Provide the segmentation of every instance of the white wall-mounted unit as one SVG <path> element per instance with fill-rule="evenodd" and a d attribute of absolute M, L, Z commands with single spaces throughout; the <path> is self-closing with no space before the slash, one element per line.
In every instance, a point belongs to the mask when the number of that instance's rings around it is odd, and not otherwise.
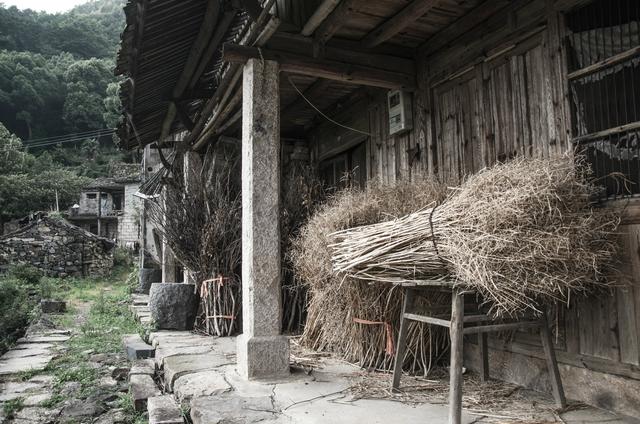
<path fill-rule="evenodd" d="M 392 90 L 388 92 L 389 129 L 390 136 L 391 135 L 397 134 L 413 128 L 411 97 L 410 93 L 408 92 L 397 90 Z"/>

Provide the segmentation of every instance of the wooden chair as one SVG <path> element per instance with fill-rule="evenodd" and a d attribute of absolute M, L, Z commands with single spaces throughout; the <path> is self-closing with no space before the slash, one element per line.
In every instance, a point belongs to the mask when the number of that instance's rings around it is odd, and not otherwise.
<path fill-rule="evenodd" d="M 469 334 L 478 334 L 478 342 L 481 355 L 480 375 L 482 380 L 486 381 L 489 377 L 489 368 L 487 338 L 487 333 L 529 328 L 540 328 L 540 334 L 550 376 L 554 399 L 559 408 L 566 408 L 566 401 L 559 372 L 551 335 L 545 312 L 540 318 L 516 320 L 517 321 L 496 323 L 493 319 L 485 314 L 464 315 L 464 299 L 465 293 L 471 293 L 455 287 L 451 281 L 434 280 L 408 283 L 397 283 L 404 290 L 404 301 L 393 375 L 392 390 L 398 390 L 402 371 L 402 363 L 406 347 L 408 321 L 417 321 L 448 328 L 451 340 L 449 418 L 449 424 L 461 424 L 463 372 L 463 336 Z M 436 316 L 427 315 L 430 311 L 419 313 L 413 310 L 415 297 L 428 290 L 442 290 L 451 292 L 452 304 L 450 317 Z"/>

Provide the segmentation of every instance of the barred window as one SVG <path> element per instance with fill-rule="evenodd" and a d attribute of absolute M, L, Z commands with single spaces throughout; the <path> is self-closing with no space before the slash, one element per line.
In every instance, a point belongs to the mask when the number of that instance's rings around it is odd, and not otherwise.
<path fill-rule="evenodd" d="M 577 151 L 585 154 L 602 186 L 601 198 L 609 199 L 640 194 L 640 0 L 598 0 L 567 14 L 567 37 L 569 93 L 572 117 L 572 140 Z"/>

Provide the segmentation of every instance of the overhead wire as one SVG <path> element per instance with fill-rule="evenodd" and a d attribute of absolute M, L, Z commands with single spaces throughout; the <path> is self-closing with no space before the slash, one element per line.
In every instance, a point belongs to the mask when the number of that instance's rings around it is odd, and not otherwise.
<path fill-rule="evenodd" d="M 42 141 L 38 143 L 26 144 L 23 142 L 21 146 L 18 150 L 26 150 L 32 148 L 38 148 L 68 143 L 82 141 L 91 138 L 113 134 L 116 131 L 108 131 L 89 136 L 75 136 L 66 138 L 58 139 L 47 141 Z M 11 149 L 0 149 L 0 152 L 6 152 Z"/>
<path fill-rule="evenodd" d="M 63 139 L 68 138 L 74 136 L 89 136 L 93 134 L 111 132 L 115 131 L 115 128 L 107 128 L 105 129 L 90 130 L 82 132 L 70 133 L 61 135 L 41 138 L 37 139 L 24 140 L 23 143 L 27 143 L 27 144 L 40 142 L 43 141 L 47 141 L 57 139 Z"/>

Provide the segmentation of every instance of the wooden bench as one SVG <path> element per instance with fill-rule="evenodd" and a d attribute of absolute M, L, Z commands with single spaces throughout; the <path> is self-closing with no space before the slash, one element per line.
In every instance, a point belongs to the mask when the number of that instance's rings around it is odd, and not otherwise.
<path fill-rule="evenodd" d="M 402 366 L 406 348 L 408 321 L 417 321 L 448 328 L 451 342 L 450 371 L 449 424 L 461 424 L 463 374 L 463 336 L 470 334 L 477 334 L 479 347 L 481 355 L 480 376 L 484 382 L 489 378 L 489 368 L 487 338 L 487 333 L 530 328 L 540 328 L 541 339 L 549 371 L 555 402 L 560 409 L 567 405 L 558 368 L 550 330 L 545 312 L 538 318 L 514 320 L 511 322 L 497 321 L 485 314 L 464 315 L 464 293 L 472 293 L 453 285 L 452 281 L 442 280 L 427 280 L 425 281 L 395 284 L 401 287 L 404 293 L 404 300 L 393 374 L 392 390 L 399 390 Z M 413 310 L 415 297 L 426 291 L 435 290 L 447 291 L 452 295 L 451 316 L 429 315 L 430 310 L 418 312 Z"/>

